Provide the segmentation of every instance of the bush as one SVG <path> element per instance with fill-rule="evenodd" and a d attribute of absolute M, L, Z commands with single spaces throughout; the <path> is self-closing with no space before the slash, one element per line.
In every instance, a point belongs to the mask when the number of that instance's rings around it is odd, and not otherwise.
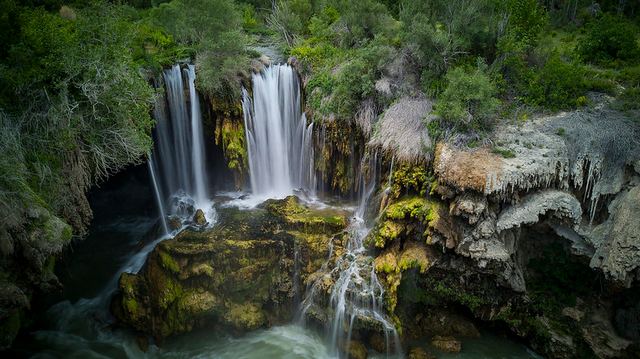
<path fill-rule="evenodd" d="M 13 70 L 2 72 L 2 102 L 12 121 L 20 122 L 20 147 L 26 169 L 22 178 L 16 182 L 24 184 L 22 191 L 29 191 L 42 198 L 48 208 L 63 216 L 78 230 L 82 230 L 88 219 L 89 209 L 83 194 L 89 187 L 129 164 L 140 160 L 150 150 L 152 119 L 149 112 L 153 101 L 153 90 L 140 72 L 131 52 L 136 46 L 137 27 L 127 18 L 128 8 L 98 2 L 96 5 L 76 11 L 76 19 L 66 19 L 42 9 L 23 10 L 20 17 L 20 34 L 3 65 Z"/>
<path fill-rule="evenodd" d="M 435 110 L 447 123 L 460 130 L 483 130 L 489 128 L 493 117 L 499 105 L 499 100 L 495 97 L 497 92 L 495 85 L 486 72 L 487 68 L 484 62 L 479 61 L 478 66 L 474 69 L 459 67 L 451 69 L 446 75 L 447 86 L 438 99 Z"/>
<path fill-rule="evenodd" d="M 487 55 L 493 52 L 495 45 L 498 21 L 494 2 L 486 0 L 466 0 L 460 1 L 433 0 L 429 1 L 407 1 L 402 4 L 400 15 L 403 25 L 403 37 L 412 52 L 419 67 L 417 73 L 421 73 L 421 80 L 425 89 L 439 88 L 437 83 L 450 67 L 456 65 L 463 58 L 474 50 L 481 55 Z"/>
<path fill-rule="evenodd" d="M 529 84 L 529 88 L 526 95 L 526 102 L 533 105 L 543 106 L 555 110 L 575 107 L 577 99 L 585 94 L 587 90 L 585 82 L 585 70 L 580 64 L 564 62 L 559 56 L 555 55 L 545 62 L 542 68 L 535 72 Z"/>
<path fill-rule="evenodd" d="M 637 37 L 638 31 L 638 27 L 621 17 L 615 16 L 608 14 L 604 14 L 589 26 L 586 37 L 578 46 L 578 52 L 585 61 L 596 64 L 610 66 L 620 63 L 636 63 L 640 57 L 640 51 Z"/>

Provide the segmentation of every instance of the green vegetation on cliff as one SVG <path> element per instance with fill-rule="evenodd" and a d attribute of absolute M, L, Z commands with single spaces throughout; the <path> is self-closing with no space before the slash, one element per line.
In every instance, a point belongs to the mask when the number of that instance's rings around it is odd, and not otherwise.
<path fill-rule="evenodd" d="M 620 97 L 620 108 L 635 109 L 639 91 L 637 83 L 629 80 L 637 70 L 640 33 L 637 23 L 640 6 L 635 2 L 602 1 L 482 0 L 449 1 L 443 0 L 413 1 L 279 0 L 267 23 L 281 39 L 285 51 L 300 60 L 302 72 L 307 76 L 308 108 L 319 118 L 357 119 L 379 115 L 394 99 L 421 93 L 435 100 L 435 113 L 441 115 L 440 126 L 456 131 L 481 133 L 489 130 L 497 118 L 534 111 L 570 109 L 588 104 L 587 91 L 605 92 Z"/>
<path fill-rule="evenodd" d="M 129 165 L 141 162 L 152 147 L 151 131 L 154 124 L 151 114 L 156 95 L 151 81 L 163 68 L 180 61 L 195 60 L 198 72 L 198 86 L 206 95 L 237 99 L 239 92 L 239 73 L 247 69 L 251 55 L 246 48 L 249 39 L 242 27 L 242 14 L 234 0 L 161 1 L 53 0 L 41 1 L 0 0 L 0 230 L 1 254 L 0 267 L 7 277 L 3 279 L 2 306 L 0 321 L 20 317 L 17 313 L 27 307 L 31 294 L 43 288 L 54 288 L 47 282 L 56 280 L 47 266 L 70 240 L 72 235 L 83 236 L 93 214 L 85 195 L 89 188 Z M 0 340 L 0 349 L 10 342 L 16 330 L 8 330 L 7 340 Z"/>

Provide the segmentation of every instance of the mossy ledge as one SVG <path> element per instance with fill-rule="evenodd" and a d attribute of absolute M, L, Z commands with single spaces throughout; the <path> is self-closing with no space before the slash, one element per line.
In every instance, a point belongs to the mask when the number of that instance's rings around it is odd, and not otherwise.
<path fill-rule="evenodd" d="M 318 270 L 327 254 L 328 243 L 347 226 L 347 213 L 341 210 L 325 209 L 320 210 L 305 206 L 294 195 L 281 200 L 268 200 L 256 209 L 243 211 L 233 208 L 219 208 L 219 224 L 212 229 L 199 232 L 188 230 L 169 240 L 160 243 L 150 254 L 144 267 L 137 275 L 125 273 L 120 277 L 119 290 L 112 303 L 112 311 L 121 322 L 143 333 L 151 335 L 160 342 L 165 338 L 206 325 L 228 329 L 233 333 L 241 333 L 291 320 L 291 306 L 295 296 L 303 291 L 296 283 L 303 283 L 308 275 Z M 300 266 L 296 266 L 293 258 L 298 258 Z"/>

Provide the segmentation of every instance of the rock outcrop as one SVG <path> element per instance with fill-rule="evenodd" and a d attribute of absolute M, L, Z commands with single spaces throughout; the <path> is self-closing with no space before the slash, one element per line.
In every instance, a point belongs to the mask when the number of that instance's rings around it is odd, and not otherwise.
<path fill-rule="evenodd" d="M 515 334 L 527 340 L 539 353 L 552 358 L 564 358 L 594 356 L 604 358 L 638 355 L 636 332 L 629 323 L 637 323 L 635 305 L 619 298 L 635 298 L 631 293 L 638 291 L 640 268 L 640 220 L 640 173 L 636 167 L 640 156 L 640 124 L 607 107 L 606 98 L 595 106 L 573 112 L 531 119 L 527 123 L 500 126 L 491 139 L 492 147 L 462 148 L 443 142 L 436 144 L 433 162 L 425 165 L 434 175 L 420 178 L 425 184 L 411 186 L 431 189 L 417 197 L 412 187 L 396 192 L 411 195 L 387 200 L 369 240 L 377 248 L 376 269 L 387 292 L 388 309 L 396 315 L 405 334 L 420 333 L 421 320 L 427 313 L 451 311 L 452 306 L 466 308 L 476 320 L 501 322 Z M 415 260 L 416 266 L 402 264 L 403 253 L 424 244 L 425 260 Z M 432 335 L 460 335 L 454 331 L 441 328 Z M 387 162 L 395 154 L 389 152 Z M 406 216 L 399 208 L 407 208 Z"/>
<path fill-rule="evenodd" d="M 296 197 L 291 196 L 283 200 L 268 200 L 256 209 L 243 211 L 233 208 L 219 208 L 219 223 L 211 229 L 202 231 L 186 230 L 174 238 L 160 243 L 149 256 L 143 269 L 137 274 L 124 273 L 120 278 L 119 291 L 112 304 L 114 314 L 124 323 L 159 340 L 206 325 L 224 327 L 239 333 L 285 321 L 293 315 L 291 308 L 304 289 L 301 285 L 306 277 L 317 270 L 326 259 L 329 241 L 347 225 L 346 215 L 343 211 L 328 209 L 311 209 L 300 203 Z"/>

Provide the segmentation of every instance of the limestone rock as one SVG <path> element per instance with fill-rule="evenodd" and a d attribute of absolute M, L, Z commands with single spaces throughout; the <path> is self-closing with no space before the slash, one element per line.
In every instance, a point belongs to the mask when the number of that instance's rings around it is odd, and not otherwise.
<path fill-rule="evenodd" d="M 476 193 L 465 193 L 458 197 L 452 202 L 450 211 L 453 215 L 467 217 L 471 225 L 477 223 L 482 213 L 486 210 L 488 205 L 486 197 Z"/>
<path fill-rule="evenodd" d="M 627 192 L 620 195 L 609 207 L 610 216 L 607 222 L 601 225 L 602 230 L 597 232 L 603 236 L 603 243 L 596 251 L 591 262 L 592 267 L 601 268 L 606 274 L 628 286 L 637 278 L 637 272 L 640 267 L 640 221 L 638 217 L 640 213 L 640 186 L 636 186 Z"/>
<path fill-rule="evenodd" d="M 461 342 L 453 337 L 449 336 L 436 336 L 432 338 L 431 344 L 436 348 L 444 352 L 451 353 L 456 353 L 461 351 L 462 347 Z"/>
<path fill-rule="evenodd" d="M 526 197 L 519 203 L 511 206 L 502 211 L 498 217 L 497 226 L 497 230 L 501 231 L 526 224 L 533 224 L 538 222 L 541 215 L 548 214 L 552 214 L 559 218 L 566 218 L 576 225 L 580 220 L 582 215 L 582 211 L 580 203 L 573 195 L 562 191 L 554 190 L 544 190 L 546 191 L 536 192 Z"/>

